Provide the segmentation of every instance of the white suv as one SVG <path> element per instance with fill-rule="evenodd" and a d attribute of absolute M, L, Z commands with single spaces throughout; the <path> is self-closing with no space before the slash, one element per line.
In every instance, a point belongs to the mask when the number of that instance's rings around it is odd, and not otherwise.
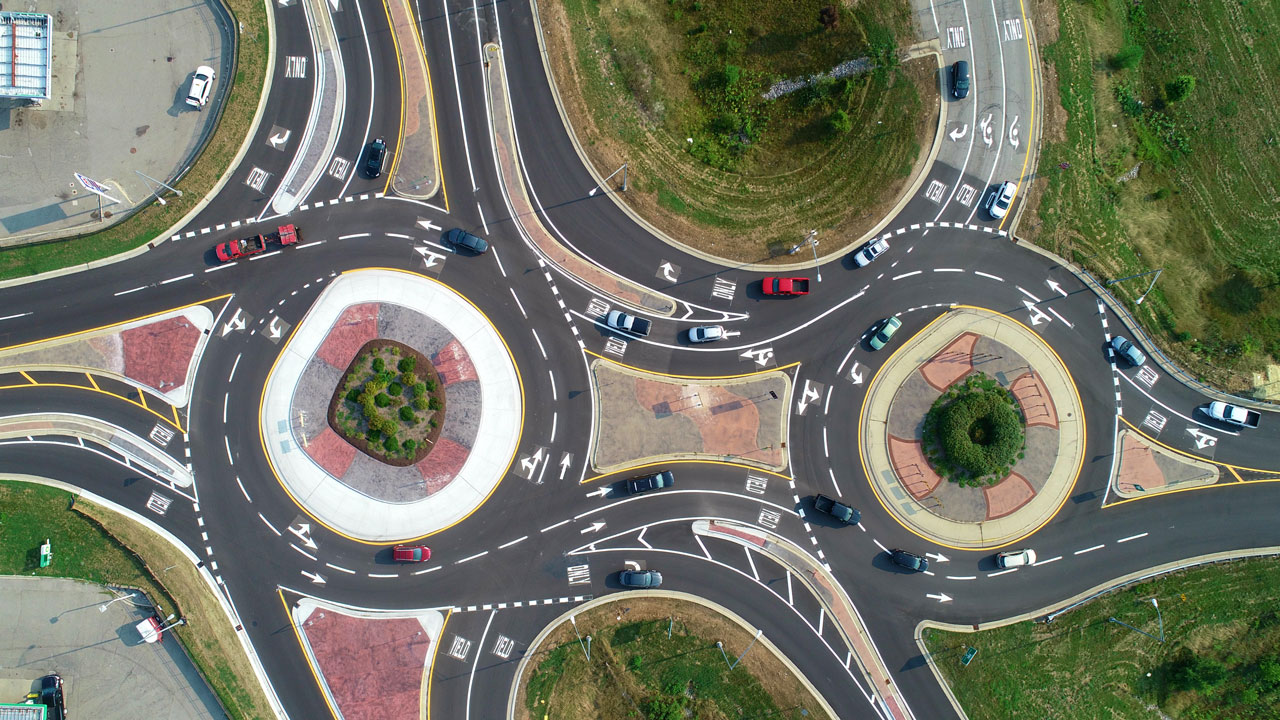
<path fill-rule="evenodd" d="M 1012 202 L 1017 191 L 1017 184 L 1011 181 L 1005 181 L 996 190 L 990 198 L 987 203 L 990 216 L 994 219 L 1000 219 L 1004 218 Z"/>
<path fill-rule="evenodd" d="M 215 75 L 213 68 L 206 66 L 199 66 L 196 70 L 192 80 L 190 90 L 186 100 L 187 105 L 197 108 L 201 108 L 207 104 Z"/>

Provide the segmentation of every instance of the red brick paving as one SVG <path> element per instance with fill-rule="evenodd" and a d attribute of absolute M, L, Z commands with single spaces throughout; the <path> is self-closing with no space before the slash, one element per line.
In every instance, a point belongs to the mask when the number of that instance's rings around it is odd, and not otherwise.
<path fill-rule="evenodd" d="M 201 331 L 195 327 L 184 317 L 175 317 L 120 332 L 123 347 L 124 363 L 123 375 L 145 386 L 164 392 L 185 384 L 187 371 L 201 336 Z"/>
<path fill-rule="evenodd" d="M 343 718 L 347 720 L 384 720 L 388 718 L 418 718 L 425 664 L 432 640 L 417 620 L 408 618 L 372 619 L 347 616 L 329 607 L 315 610 L 301 626 L 313 651 L 319 668 Z"/>
<path fill-rule="evenodd" d="M 334 367 L 345 371 L 356 354 L 365 343 L 376 338 L 378 330 L 377 323 L 379 303 L 363 303 L 347 307 L 335 322 L 316 354 L 320 359 Z"/>
<path fill-rule="evenodd" d="M 918 500 L 929 495 L 940 483 L 942 479 L 929 465 L 923 453 L 921 441 L 908 440 L 888 435 L 888 452 L 895 472 L 902 484 L 914 498 Z"/>
<path fill-rule="evenodd" d="M 336 478 L 342 478 L 352 463 L 357 449 L 326 425 L 323 430 L 304 447 L 307 454 L 331 475 Z"/>
<path fill-rule="evenodd" d="M 1022 407 L 1026 420 L 1026 424 L 1030 426 L 1040 425 L 1058 429 L 1058 420 L 1053 402 L 1049 392 L 1040 378 L 1033 373 L 1027 373 L 1020 376 L 1013 381 L 1010 388 Z"/>
<path fill-rule="evenodd" d="M 955 339 L 920 368 L 920 373 L 924 380 L 936 390 L 942 391 L 973 370 L 972 359 L 973 348 L 979 338 L 977 334 L 966 332 Z"/>
<path fill-rule="evenodd" d="M 720 533 L 736 536 L 761 547 L 765 546 L 766 542 L 765 538 L 757 534 L 751 533 L 734 527 L 721 524 L 714 520 L 709 523 L 711 528 Z"/>
<path fill-rule="evenodd" d="M 1135 485 L 1140 485 L 1146 490 L 1164 487 L 1167 483 L 1164 475 L 1157 465 L 1152 449 L 1129 433 L 1125 433 L 1122 442 L 1120 460 L 1116 478 L 1117 485 L 1124 491 L 1136 490 Z"/>
<path fill-rule="evenodd" d="M 640 406 L 647 410 L 660 407 L 691 420 L 698 429 L 701 440 L 700 452 L 716 455 L 744 457 L 775 464 L 781 462 L 782 446 L 761 448 L 759 444 L 760 416 L 755 403 L 720 386 L 695 386 L 635 377 L 635 396 Z"/>
<path fill-rule="evenodd" d="M 454 383 L 477 379 L 477 373 L 464 347 L 458 340 L 454 339 L 434 356 L 431 361 L 441 379 L 442 384 L 446 386 Z"/>
<path fill-rule="evenodd" d="M 428 495 L 444 488 L 458 475 L 470 453 L 470 449 L 441 435 L 429 454 L 415 465 L 425 480 Z"/>
<path fill-rule="evenodd" d="M 987 505 L 987 519 L 991 520 L 1006 516 L 1018 510 L 1037 495 L 1036 491 L 1024 477 L 1016 473 L 1012 473 L 997 485 L 983 488 L 983 492 Z"/>

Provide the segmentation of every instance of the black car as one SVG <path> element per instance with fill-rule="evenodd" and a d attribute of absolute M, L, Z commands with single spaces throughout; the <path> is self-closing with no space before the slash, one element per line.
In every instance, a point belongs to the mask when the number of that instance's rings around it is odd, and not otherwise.
<path fill-rule="evenodd" d="M 62 678 L 57 673 L 41 677 L 40 702 L 47 707 L 47 720 L 65 720 L 66 716 L 64 702 Z"/>
<path fill-rule="evenodd" d="M 960 99 L 967 97 L 970 87 L 970 74 L 968 61 L 960 60 L 955 62 L 952 68 L 952 93 L 955 98 Z"/>
<path fill-rule="evenodd" d="M 619 581 L 623 586 L 637 588 L 655 588 L 660 586 L 662 581 L 662 575 L 657 571 L 650 570 L 640 571 L 624 570 L 619 573 Z"/>
<path fill-rule="evenodd" d="M 819 493 L 814 500 L 815 509 L 829 515 L 846 524 L 857 524 L 860 520 L 860 511 L 825 495 Z"/>
<path fill-rule="evenodd" d="M 925 572 L 928 568 L 928 561 L 925 557 L 900 549 L 894 549 L 890 551 L 891 558 L 894 563 L 904 568 L 917 572 Z"/>
<path fill-rule="evenodd" d="M 672 472 L 668 470 L 632 478 L 627 481 L 627 486 L 628 492 L 632 494 L 641 493 L 646 491 L 672 487 L 674 484 L 674 477 Z"/>
<path fill-rule="evenodd" d="M 487 251 L 488 247 L 488 243 L 483 239 L 479 237 L 460 229 L 455 228 L 445 232 L 442 236 L 442 241 L 456 249 L 458 248 L 465 249 L 477 254 L 481 254 Z"/>
<path fill-rule="evenodd" d="M 365 165 L 365 173 L 370 178 L 377 178 L 381 175 L 386 153 L 386 143 L 384 138 L 377 138 L 368 145 L 367 154 Z"/>

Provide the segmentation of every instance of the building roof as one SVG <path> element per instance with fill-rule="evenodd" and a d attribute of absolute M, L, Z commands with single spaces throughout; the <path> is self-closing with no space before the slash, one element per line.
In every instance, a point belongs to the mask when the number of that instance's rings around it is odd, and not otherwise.
<path fill-rule="evenodd" d="M 47 14 L 16 12 L 0 12 L 0 97 L 38 99 L 50 98 L 52 51 L 52 17 Z"/>

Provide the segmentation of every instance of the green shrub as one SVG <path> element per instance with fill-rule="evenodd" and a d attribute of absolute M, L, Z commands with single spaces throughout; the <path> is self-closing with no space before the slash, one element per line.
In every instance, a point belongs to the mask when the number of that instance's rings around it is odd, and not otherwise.
<path fill-rule="evenodd" d="M 426 390 L 432 392 L 436 389 L 437 385 L 435 381 L 431 379 L 427 379 L 424 384 Z"/>
<path fill-rule="evenodd" d="M 428 402 L 428 408 L 431 410 L 438 410 L 442 408 L 442 404 L 439 398 L 435 396 L 431 396 Z"/>
<path fill-rule="evenodd" d="M 413 394 L 415 398 L 420 398 L 425 395 L 428 389 L 426 383 L 420 381 L 412 384 Z"/>
<path fill-rule="evenodd" d="M 395 379 L 395 375 L 393 372 L 384 370 L 376 376 L 377 381 L 385 388 L 388 385 Z"/>
<path fill-rule="evenodd" d="M 372 370 L 376 373 L 381 373 L 385 368 L 385 361 L 380 357 L 375 357 L 372 362 Z"/>
<path fill-rule="evenodd" d="M 1135 43 L 1130 43 L 1125 45 L 1114 55 L 1110 58 L 1109 63 L 1113 69 L 1136 69 L 1143 59 L 1144 50 L 1142 46 Z"/>
<path fill-rule="evenodd" d="M 1025 446 L 1023 421 L 1009 392 L 982 373 L 977 373 L 961 384 L 951 388 L 936 401 L 926 416 L 924 426 L 925 451 L 939 473 L 965 485 L 986 481 L 995 482 L 1008 473 Z"/>
<path fill-rule="evenodd" d="M 400 396 L 403 391 L 403 386 L 397 382 L 393 382 L 388 385 L 387 389 L 387 393 L 392 396 Z"/>
<path fill-rule="evenodd" d="M 414 371 L 416 366 L 416 356 L 409 355 L 402 358 L 397 364 L 398 370 L 402 373 L 409 373 Z"/>
<path fill-rule="evenodd" d="M 410 439 L 405 439 L 401 445 L 403 449 L 407 452 L 411 453 L 415 451 L 418 444 L 416 440 Z"/>
<path fill-rule="evenodd" d="M 399 416 L 402 420 L 411 424 L 416 424 L 417 420 L 412 408 L 407 405 L 399 407 Z"/>
<path fill-rule="evenodd" d="M 400 449 L 400 444 L 395 437 L 387 437 L 383 443 L 384 450 L 389 453 L 394 453 Z"/>
<path fill-rule="evenodd" d="M 362 403 L 362 415 L 368 420 L 372 421 L 378 417 L 378 409 L 373 399 L 369 398 Z"/>
<path fill-rule="evenodd" d="M 374 399 L 375 403 L 378 408 L 383 408 L 388 407 L 391 403 L 391 399 L 386 393 L 378 393 Z"/>
<path fill-rule="evenodd" d="M 411 387 L 415 385 L 419 382 L 418 378 L 415 373 L 411 371 L 407 371 L 402 373 L 400 382 L 406 387 Z"/>
<path fill-rule="evenodd" d="M 1167 96 L 1170 102 L 1180 102 L 1186 99 L 1192 92 L 1195 89 L 1196 81 L 1195 77 L 1191 75 L 1179 75 L 1177 78 L 1166 85 Z"/>
<path fill-rule="evenodd" d="M 435 428 L 439 425 L 437 419 L 433 417 L 429 421 L 429 425 L 431 428 Z"/>
<path fill-rule="evenodd" d="M 400 349 L 392 345 L 389 349 L 389 353 L 393 356 L 400 356 Z"/>
<path fill-rule="evenodd" d="M 361 388 L 357 386 L 358 387 L 352 387 L 346 394 L 346 400 L 352 402 L 358 402 L 361 394 Z"/>
<path fill-rule="evenodd" d="M 423 396 L 418 396 L 413 399 L 412 404 L 413 407 L 418 410 L 423 411 L 429 410 L 429 402 L 427 398 Z"/>
<path fill-rule="evenodd" d="M 833 135 L 841 135 L 849 133 L 852 129 L 852 120 L 848 114 L 842 109 L 836 109 L 827 119 L 828 132 Z"/>

